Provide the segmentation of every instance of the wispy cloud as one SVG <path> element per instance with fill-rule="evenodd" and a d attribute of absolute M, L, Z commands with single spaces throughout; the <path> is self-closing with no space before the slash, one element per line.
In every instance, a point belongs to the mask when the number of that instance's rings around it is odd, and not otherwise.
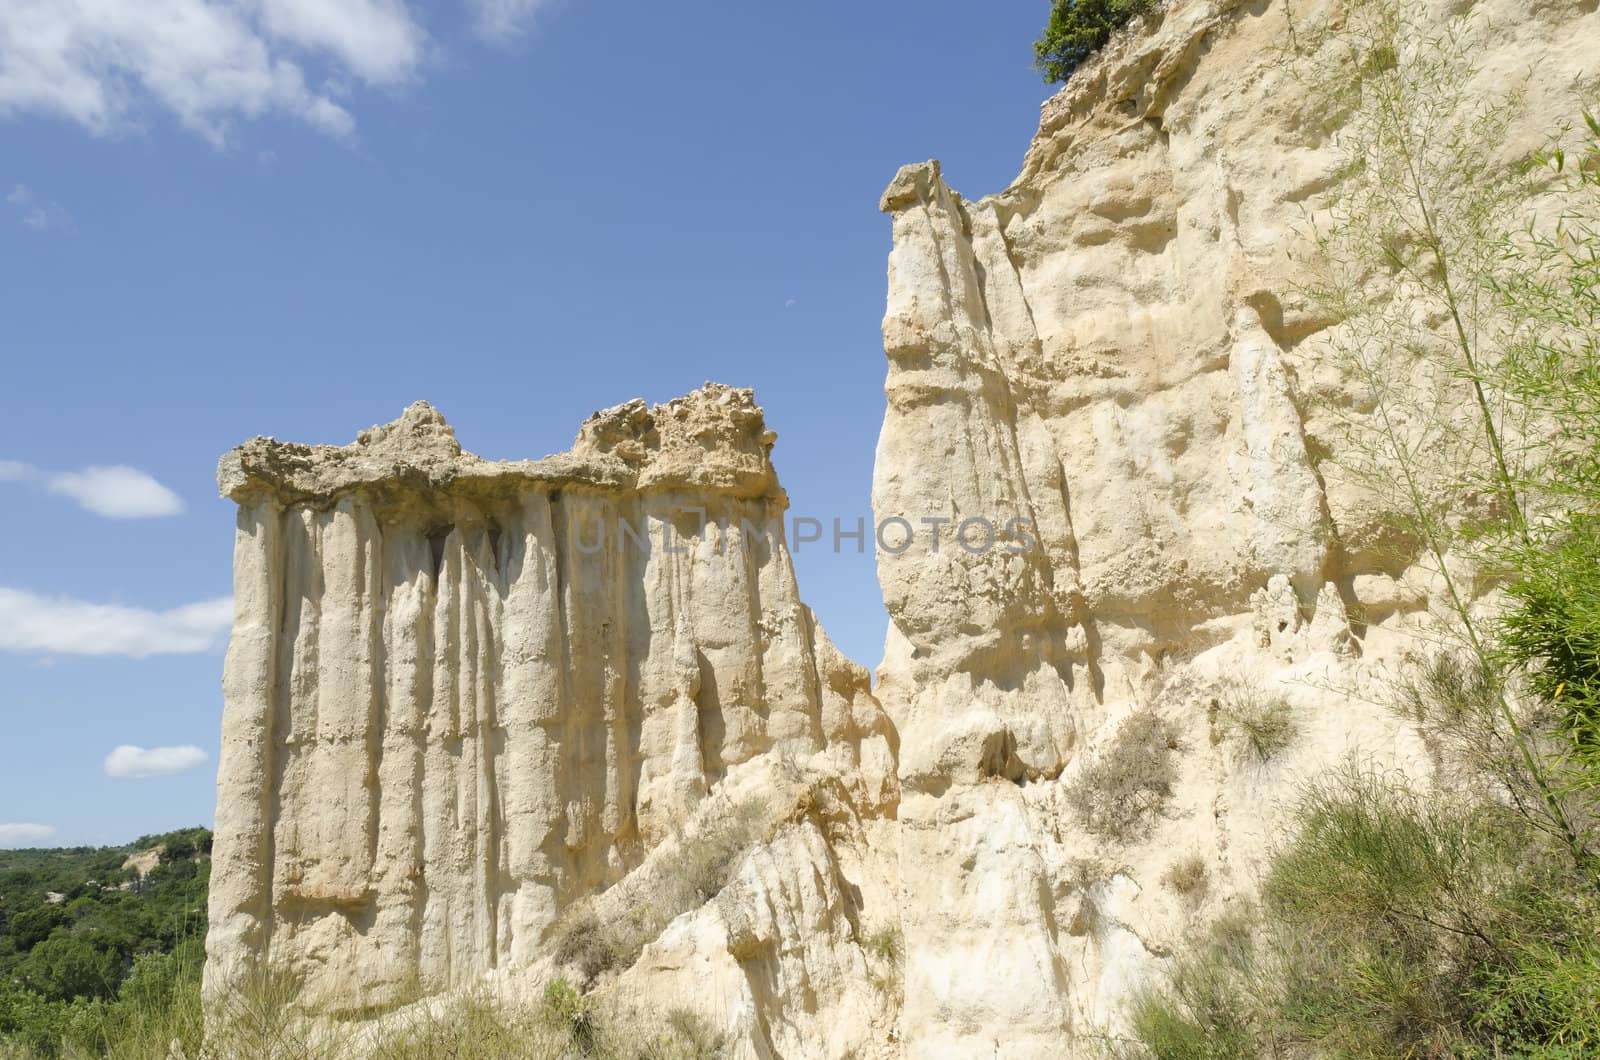
<path fill-rule="evenodd" d="M 468 5 L 472 9 L 475 29 L 479 36 L 493 43 L 504 44 L 514 43 L 530 31 L 539 13 L 553 6 L 552 0 L 468 0 Z"/>
<path fill-rule="evenodd" d="M 18 461 L 0 461 L 0 481 L 41 483 L 48 492 L 73 499 L 84 509 L 94 514 L 113 519 L 134 519 L 173 516 L 184 512 L 184 503 L 178 495 L 145 472 L 124 465 L 92 466 L 75 471 L 51 472 Z"/>
<path fill-rule="evenodd" d="M 0 5 L 0 114 L 41 114 L 66 118 L 101 136 L 138 128 L 148 111 L 164 111 L 218 146 L 226 145 L 233 122 L 270 115 L 291 117 L 334 137 L 349 137 L 356 125 L 349 108 L 350 87 L 391 88 L 416 81 L 436 47 L 408 0 L 47 0 L 5 0 Z M 465 0 L 477 35 L 498 44 L 513 41 L 527 32 L 536 13 L 550 5 L 550 0 Z"/>
<path fill-rule="evenodd" d="M 6 196 L 5 201 L 23 226 L 37 232 L 56 231 L 72 231 L 75 226 L 71 215 L 57 203 L 43 199 L 26 185 L 16 184 Z"/>
<path fill-rule="evenodd" d="M 0 113 L 43 113 L 67 118 L 100 135 L 138 126 L 142 112 L 153 107 L 169 111 L 185 126 L 220 145 L 225 142 L 230 121 L 272 113 L 294 117 L 330 135 L 345 136 L 354 129 L 354 120 L 326 83 L 346 74 L 372 86 L 394 86 L 413 76 L 422 59 L 427 35 L 402 0 L 140 0 L 8 0 L 0 6 Z"/>
<path fill-rule="evenodd" d="M 56 830 L 53 826 L 29 823 L 0 823 L 0 848 L 10 848 L 34 845 L 48 839 L 55 834 Z"/>
<path fill-rule="evenodd" d="M 66 597 L 49 597 L 22 590 L 0 587 L 0 651 L 63 655 L 143 657 L 160 654 L 202 653 L 220 647 L 232 623 L 232 598 L 216 598 L 161 611 L 110 604 L 99 604 Z"/>
<path fill-rule="evenodd" d="M 110 777 L 122 779 L 144 779 L 183 772 L 204 765 L 208 759 L 207 753 L 197 746 L 189 745 L 167 747 L 145 748 L 133 745 L 120 745 L 108 754 L 104 762 L 104 771 Z"/>
<path fill-rule="evenodd" d="M 148 474 L 126 465 L 88 467 L 80 471 L 55 474 L 47 479 L 47 488 L 50 492 L 72 498 L 84 509 L 107 518 L 126 519 L 161 517 L 180 514 L 184 509 L 183 501 L 173 492 Z"/>

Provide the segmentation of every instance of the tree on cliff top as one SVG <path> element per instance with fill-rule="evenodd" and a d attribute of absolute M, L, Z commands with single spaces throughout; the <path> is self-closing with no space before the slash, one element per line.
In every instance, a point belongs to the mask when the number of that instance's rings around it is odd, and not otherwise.
<path fill-rule="evenodd" d="M 1054 0 L 1049 20 L 1042 36 L 1035 43 L 1035 66 L 1049 83 L 1066 82 L 1083 63 L 1104 46 L 1114 32 L 1150 6 L 1151 0 Z"/>

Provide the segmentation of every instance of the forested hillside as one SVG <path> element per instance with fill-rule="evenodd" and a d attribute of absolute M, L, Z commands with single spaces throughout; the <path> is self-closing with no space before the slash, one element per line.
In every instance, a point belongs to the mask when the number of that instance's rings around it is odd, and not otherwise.
<path fill-rule="evenodd" d="M 203 953 L 211 833 L 204 828 L 194 828 L 141 838 L 123 847 L 0 851 L 0 1057 L 12 1050 L 54 1055 L 66 1040 L 94 1050 L 118 1024 L 132 1018 L 134 1008 L 163 1002 L 198 979 Z"/>

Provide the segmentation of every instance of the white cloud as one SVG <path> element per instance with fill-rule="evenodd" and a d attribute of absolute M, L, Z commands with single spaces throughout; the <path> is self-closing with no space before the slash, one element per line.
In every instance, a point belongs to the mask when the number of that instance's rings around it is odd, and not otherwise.
<path fill-rule="evenodd" d="M 260 23 L 268 36 L 310 50 L 330 51 L 348 70 L 370 84 L 394 84 L 409 78 L 420 61 L 425 35 L 401 0 L 255 0 L 260 12 Z"/>
<path fill-rule="evenodd" d="M 142 657 L 159 654 L 201 653 L 219 648 L 232 624 L 232 598 L 211 599 L 163 611 L 88 602 L 65 597 L 48 597 L 21 590 L 0 587 L 0 651 L 69 655 Z"/>
<path fill-rule="evenodd" d="M 350 80 L 381 89 L 416 81 L 436 46 L 412 9 L 414 0 L 0 0 L 0 115 L 39 114 L 69 119 L 102 136 L 139 128 L 147 112 L 163 110 L 219 147 L 226 144 L 233 122 L 273 114 L 297 119 L 337 139 L 354 132 L 355 119 L 346 107 Z M 557 5 L 557 0 L 464 0 L 476 34 L 494 44 L 513 44 L 531 29 L 538 14 Z"/>
<path fill-rule="evenodd" d="M 401 0 L 96 0 L 7 0 L 0 4 L 0 113 L 37 113 L 67 118 L 100 135 L 138 126 L 143 111 L 154 107 L 171 112 L 182 124 L 221 146 L 232 120 L 276 113 L 297 118 L 332 136 L 345 136 L 354 130 L 354 118 L 334 98 L 327 82 L 348 74 L 371 86 L 392 86 L 413 77 L 421 61 L 427 35 Z M 308 76 L 307 62 L 319 64 L 322 72 Z"/>
<path fill-rule="evenodd" d="M 57 473 L 49 476 L 46 486 L 49 492 L 73 498 L 86 510 L 108 518 L 125 519 L 162 517 L 180 514 L 185 509 L 180 497 L 148 474 L 127 466 L 90 466 L 79 471 Z"/>
<path fill-rule="evenodd" d="M 143 779 L 179 773 L 200 766 L 208 760 L 208 754 L 199 747 L 188 745 L 170 747 L 144 748 L 132 745 L 120 745 L 108 754 L 104 762 L 105 773 L 110 777 L 126 779 Z"/>
<path fill-rule="evenodd" d="M 0 823 L 0 849 L 33 845 L 48 839 L 55 834 L 56 830 L 53 826 L 27 823 Z"/>
<path fill-rule="evenodd" d="M 178 495 L 145 472 L 124 465 L 92 466 L 75 471 L 48 472 L 23 462 L 0 460 L 0 482 L 40 482 L 48 492 L 73 499 L 85 510 L 107 518 L 122 519 L 151 518 L 178 515 L 184 511 L 183 501 Z"/>
<path fill-rule="evenodd" d="M 56 203 L 40 199 L 27 185 L 17 184 L 5 197 L 6 202 L 16 214 L 20 223 L 24 226 L 35 231 L 71 231 L 75 226 L 69 213 Z"/>
<path fill-rule="evenodd" d="M 507 44 L 515 42 L 529 31 L 537 14 L 551 5 L 551 0 L 466 0 L 473 11 L 475 28 L 480 36 L 492 42 Z"/>

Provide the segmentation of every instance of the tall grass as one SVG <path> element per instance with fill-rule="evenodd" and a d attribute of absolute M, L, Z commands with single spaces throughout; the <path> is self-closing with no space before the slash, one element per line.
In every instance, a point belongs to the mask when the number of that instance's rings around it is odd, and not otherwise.
<path fill-rule="evenodd" d="M 1220 922 L 1206 938 L 1174 959 L 1166 979 L 1137 997 L 1128 1011 L 1135 1043 L 1123 1055 L 1173 1059 L 1311 1054 L 1332 1057 L 1580 1057 L 1600 1054 L 1600 907 L 1583 877 L 1573 872 L 1564 844 L 1504 805 L 1418 792 L 1403 778 L 1350 766 L 1308 790 L 1297 810 L 1297 834 L 1272 858 L 1259 909 Z"/>
<path fill-rule="evenodd" d="M 0 1060 L 86 1060 L 104 1057 L 119 1060 L 552 1060 L 708 1060 L 721 1054 L 724 1038 L 694 1012 L 682 1008 L 657 1013 L 593 999 L 558 979 L 549 983 L 539 1003 L 520 1005 L 479 993 L 419 1003 L 378 1020 L 355 1022 L 321 1015 L 302 1003 L 293 978 L 273 973 L 250 977 L 216 1007 L 208 1021 L 202 1013 L 198 968 L 183 967 L 181 976 L 151 990 L 138 989 L 114 1003 L 77 1005 L 64 1023 L 41 1029 L 37 1035 L 0 1039 Z"/>

